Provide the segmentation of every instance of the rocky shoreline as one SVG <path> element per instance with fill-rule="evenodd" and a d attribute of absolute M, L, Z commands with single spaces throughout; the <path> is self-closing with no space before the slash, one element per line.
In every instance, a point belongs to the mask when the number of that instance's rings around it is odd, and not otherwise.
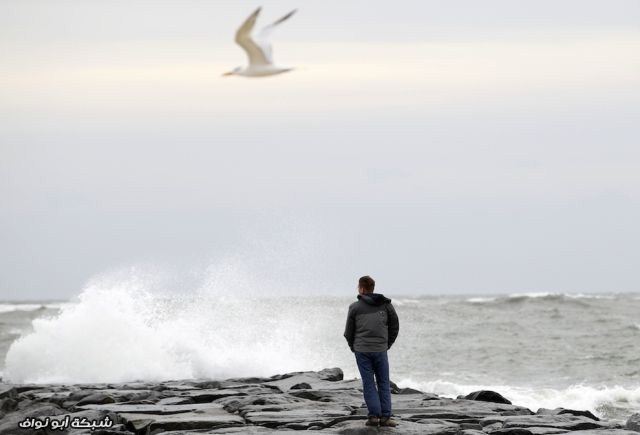
<path fill-rule="evenodd" d="M 377 433 L 471 435 L 539 435 L 572 433 L 569 435 L 638 435 L 640 431 L 640 414 L 635 414 L 625 423 L 600 420 L 587 410 L 547 409 L 531 410 L 513 404 L 496 392 L 483 391 L 452 399 L 392 385 L 393 418 L 398 422 L 397 428 L 368 428 L 364 426 L 366 415 L 359 379 L 345 380 L 339 367 L 315 372 L 296 372 L 264 378 L 238 378 L 223 380 L 200 379 L 158 382 L 136 382 L 112 384 L 14 384 L 0 383 L 0 435 L 33 434 L 91 434 L 95 435 L 186 434 L 276 434 L 301 430 L 331 434 L 372 434 Z"/>

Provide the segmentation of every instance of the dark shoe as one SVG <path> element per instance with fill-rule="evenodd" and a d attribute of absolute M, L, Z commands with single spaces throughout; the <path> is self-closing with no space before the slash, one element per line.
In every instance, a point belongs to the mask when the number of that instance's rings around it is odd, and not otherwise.
<path fill-rule="evenodd" d="M 382 417 L 380 420 L 380 426 L 383 427 L 396 427 L 397 425 L 397 423 L 389 417 Z"/>
<path fill-rule="evenodd" d="M 375 427 L 379 426 L 380 422 L 380 419 L 376 416 L 369 416 L 366 423 L 364 424 L 367 426 L 375 426 Z"/>

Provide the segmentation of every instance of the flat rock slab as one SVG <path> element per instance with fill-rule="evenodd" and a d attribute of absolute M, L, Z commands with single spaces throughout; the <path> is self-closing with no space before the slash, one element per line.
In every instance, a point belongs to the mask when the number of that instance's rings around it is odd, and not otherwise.
<path fill-rule="evenodd" d="M 151 388 L 157 391 L 174 390 L 174 391 L 187 390 L 192 390 L 198 388 L 195 384 L 197 382 L 185 381 L 167 381 L 159 383 Z"/>
<path fill-rule="evenodd" d="M 225 389 L 236 390 L 248 394 L 268 394 L 276 392 L 280 392 L 280 389 L 274 386 L 269 385 L 257 384 L 241 384 L 227 383 L 223 381 L 221 384 L 220 389 Z"/>
<path fill-rule="evenodd" d="M 146 404 L 124 404 L 115 403 L 113 404 L 94 404 L 77 407 L 78 409 L 93 410 L 103 410 L 118 413 L 154 414 L 167 414 L 165 415 L 185 413 L 195 411 L 223 410 L 222 405 L 214 403 L 205 403 L 201 404 L 195 403 L 172 405 Z"/>
<path fill-rule="evenodd" d="M 7 416 L 0 414 L 0 435 L 12 435 L 34 433 L 36 431 L 25 430 L 21 430 L 18 425 L 20 421 L 24 420 L 26 418 L 43 418 L 47 417 L 52 418 L 58 415 L 65 414 L 66 411 L 57 406 L 49 403 L 35 403 L 31 402 L 24 409 L 20 409 L 6 415 Z"/>
<path fill-rule="evenodd" d="M 158 391 L 146 390 L 121 390 L 109 389 L 101 390 L 79 389 L 67 389 L 59 388 L 55 391 L 41 390 L 30 390 L 20 394 L 25 397 L 42 401 L 49 401 L 62 404 L 66 402 L 65 407 L 73 405 L 101 404 L 121 402 L 144 401 L 144 400 L 155 401 L 160 397 Z"/>
<path fill-rule="evenodd" d="M 263 383 L 263 385 L 273 386 L 284 392 L 290 390 L 292 386 L 300 384 L 306 384 L 310 385 L 312 389 L 347 389 L 351 388 L 362 389 L 362 383 L 359 379 L 354 379 L 346 381 L 342 380 L 341 381 L 331 380 L 333 376 L 325 376 L 321 375 L 322 372 L 300 372 L 290 376 L 286 376 L 280 379 L 271 380 Z"/>
<path fill-rule="evenodd" d="M 27 391 L 38 390 L 57 391 L 61 389 L 61 386 L 56 384 L 18 384 L 14 385 L 15 389 L 18 393 L 22 393 Z M 80 387 L 75 387 L 78 388 Z"/>
<path fill-rule="evenodd" d="M 597 429 L 615 429 L 619 427 L 617 424 L 604 421 L 597 421 L 586 417 L 567 414 L 553 415 L 534 415 L 527 415 L 487 417 L 479 421 L 485 432 L 501 434 L 500 429 L 520 428 L 547 427 L 567 430 L 571 431 Z"/>
<path fill-rule="evenodd" d="M 165 431 L 172 430 L 182 430 L 209 429 L 224 426 L 240 426 L 245 424 L 244 419 L 237 415 L 231 414 L 221 409 L 209 409 L 202 411 L 190 412 L 175 414 L 152 414 L 122 413 L 118 415 L 126 422 L 128 428 L 133 429 L 137 432 L 145 429 L 150 432 L 161 430 Z"/>
<path fill-rule="evenodd" d="M 457 435 L 461 429 L 460 425 L 442 420 L 420 420 L 415 422 L 425 426 L 424 431 L 425 434 L 440 434 Z M 405 424 L 403 422 L 399 424 Z"/>
<path fill-rule="evenodd" d="M 532 435 L 538 435 L 559 434 L 570 432 L 567 430 L 554 427 L 528 427 L 525 429 L 532 433 Z"/>
<path fill-rule="evenodd" d="M 569 435 L 638 435 L 638 431 L 632 431 L 624 429 L 598 429 L 594 430 L 586 430 L 572 431 Z"/>
<path fill-rule="evenodd" d="M 226 434 L 259 435 L 265 434 L 274 435 L 291 435 L 294 430 L 288 429 L 272 429 L 260 426 L 247 425 L 245 426 L 238 426 L 221 428 L 208 430 L 180 431 L 171 431 L 161 432 L 161 435 L 176 435 L 211 434 Z M 318 433 L 323 435 L 332 433 L 325 430 L 322 431 L 318 430 L 307 430 L 303 433 Z"/>
<path fill-rule="evenodd" d="M 287 410 L 275 410 L 251 411 L 247 412 L 242 415 L 248 423 L 274 428 L 279 427 L 285 427 L 298 430 L 305 430 L 314 426 L 322 427 L 330 425 L 335 421 L 343 418 L 351 416 L 351 410 L 347 407 L 329 407 L 312 406 L 305 408 L 301 407 Z"/>
<path fill-rule="evenodd" d="M 11 397 L 15 398 L 16 397 L 18 393 L 16 389 L 13 385 L 5 384 L 0 384 L 0 399 L 7 397 Z"/>
<path fill-rule="evenodd" d="M 529 416 L 533 412 L 527 408 L 512 405 L 461 399 L 442 399 L 434 400 L 416 395 L 411 395 L 409 399 L 404 396 L 393 396 L 392 399 L 394 415 L 406 420 L 416 421 L 424 419 L 442 419 L 458 423 L 478 423 L 484 419 L 491 416 L 500 417 L 498 421 L 502 422 L 502 418 L 506 415 L 516 415 Z"/>
<path fill-rule="evenodd" d="M 490 435 L 542 435 L 561 434 L 569 432 L 569 430 L 552 427 L 529 427 L 525 428 L 515 427 L 516 428 L 497 429 L 499 430 L 489 431 Z"/>
<path fill-rule="evenodd" d="M 538 414 L 548 415 L 551 414 L 553 415 L 568 414 L 588 417 L 595 420 L 599 420 L 599 418 L 589 411 L 568 409 L 564 408 L 559 408 L 551 409 L 541 408 L 535 413 Z"/>
<path fill-rule="evenodd" d="M 490 411 L 477 411 L 471 410 L 465 411 L 453 409 L 449 409 L 445 407 L 438 407 L 433 409 L 427 408 L 401 408 L 399 409 L 394 407 L 393 414 L 405 419 L 415 420 L 424 419 L 443 419 L 467 422 L 477 422 L 486 417 L 500 414 Z"/>
<path fill-rule="evenodd" d="M 519 427 L 523 428 L 534 427 L 550 427 L 564 429 L 572 431 L 605 428 L 610 428 L 611 424 L 607 422 L 596 421 L 587 417 L 579 416 L 575 416 L 568 414 L 562 414 L 558 415 L 541 415 L 519 416 L 510 416 L 505 418 L 503 428 Z"/>
<path fill-rule="evenodd" d="M 176 396 L 185 397 L 191 398 L 194 402 L 199 403 L 206 403 L 211 402 L 218 399 L 230 396 L 246 396 L 248 392 L 234 389 L 199 389 L 197 390 L 183 390 L 175 393 Z"/>
<path fill-rule="evenodd" d="M 292 386 L 305 383 L 309 385 L 314 389 L 319 389 L 323 388 L 327 389 L 331 388 L 330 381 L 322 380 L 315 376 L 312 376 L 308 374 L 301 374 L 299 375 L 295 375 L 291 377 L 279 380 L 269 381 L 264 383 L 264 385 L 268 385 L 276 387 L 281 391 L 285 392 L 290 390 Z"/>
<path fill-rule="evenodd" d="M 626 423 L 625 428 L 628 430 L 640 432 L 640 413 L 636 413 L 631 416 L 628 419 Z"/>
<path fill-rule="evenodd" d="M 195 403 L 192 399 L 188 397 L 170 396 L 169 397 L 165 397 L 161 399 L 156 402 L 157 405 L 173 405 L 188 404 Z"/>
<path fill-rule="evenodd" d="M 276 410 L 278 411 L 289 410 L 314 403 L 312 401 L 283 393 L 275 394 L 273 393 L 254 396 L 239 396 L 227 397 L 216 400 L 216 403 L 224 407 L 227 412 L 238 412 L 241 414 L 251 411 Z"/>
<path fill-rule="evenodd" d="M 528 427 L 527 430 L 528 430 L 534 435 L 560 434 L 564 433 L 569 432 L 568 430 L 556 428 L 544 427 Z"/>
<path fill-rule="evenodd" d="M 111 383 L 107 384 L 108 388 L 119 390 L 149 390 L 158 385 L 157 383 L 143 382 L 131 382 L 129 383 Z"/>
<path fill-rule="evenodd" d="M 332 402 L 355 407 L 361 407 L 364 403 L 364 399 L 361 391 L 356 390 L 320 389 L 300 389 L 296 390 L 291 390 L 287 393 L 292 396 L 309 400 L 321 402 Z"/>
<path fill-rule="evenodd" d="M 322 432 L 334 434 L 352 435 L 396 434 L 419 435 L 435 435 L 439 434 L 446 435 L 455 435 L 460 431 L 459 427 L 444 427 L 439 424 L 424 424 L 405 421 L 400 421 L 396 420 L 398 424 L 396 428 L 388 428 L 384 427 L 378 428 L 365 426 L 364 421 L 349 421 L 338 423 L 326 429 Z"/>

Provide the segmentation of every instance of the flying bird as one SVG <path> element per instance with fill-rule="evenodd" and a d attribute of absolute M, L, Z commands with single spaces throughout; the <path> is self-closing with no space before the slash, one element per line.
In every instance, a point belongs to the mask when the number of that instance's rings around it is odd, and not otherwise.
<path fill-rule="evenodd" d="M 238 29 L 235 36 L 235 42 L 242 47 L 247 54 L 249 63 L 247 67 L 238 67 L 229 72 L 223 74 L 223 76 L 232 76 L 259 77 L 270 76 L 290 71 L 294 68 L 285 68 L 274 65 L 271 45 L 268 41 L 268 38 L 273 29 L 293 15 L 297 10 L 295 9 L 261 30 L 256 37 L 251 34 L 261 9 L 261 6 L 250 15 Z"/>

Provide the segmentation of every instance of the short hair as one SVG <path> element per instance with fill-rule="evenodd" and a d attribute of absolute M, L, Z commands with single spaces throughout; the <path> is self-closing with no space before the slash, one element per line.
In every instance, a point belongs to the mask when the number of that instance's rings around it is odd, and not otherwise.
<path fill-rule="evenodd" d="M 365 294 L 366 293 L 374 293 L 375 283 L 374 279 L 367 275 L 368 276 L 362 276 L 359 280 L 359 287 L 363 289 Z"/>

